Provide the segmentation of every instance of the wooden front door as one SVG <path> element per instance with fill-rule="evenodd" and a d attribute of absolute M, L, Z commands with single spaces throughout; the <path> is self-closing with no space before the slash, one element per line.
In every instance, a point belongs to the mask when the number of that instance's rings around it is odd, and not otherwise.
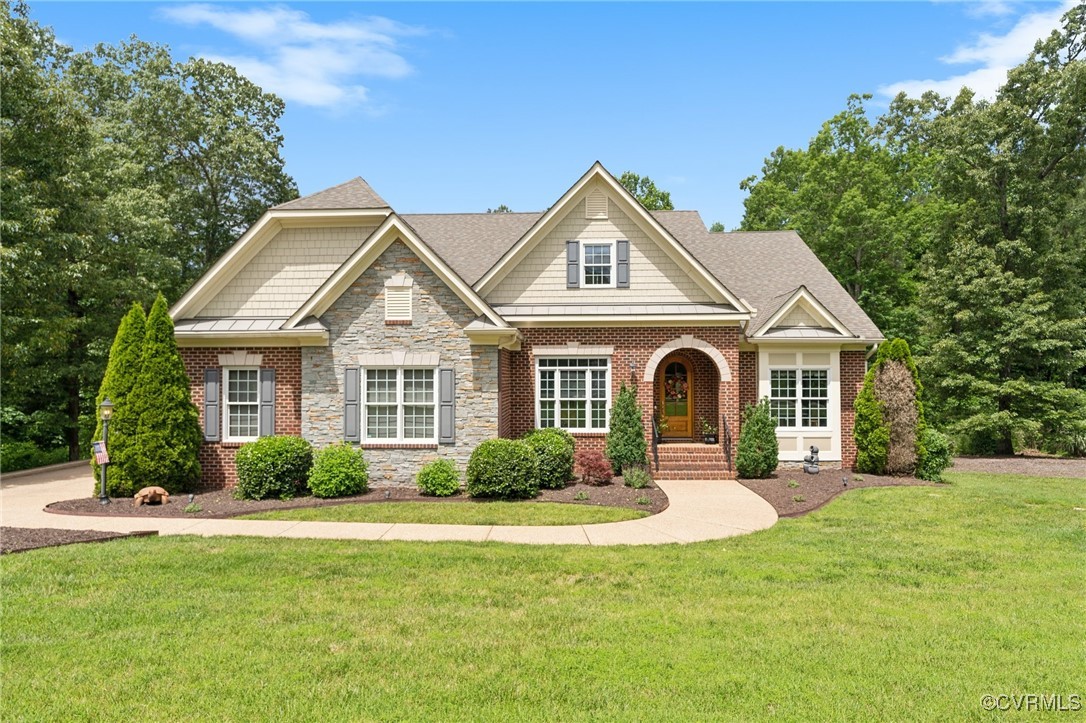
<path fill-rule="evenodd" d="M 658 408 L 662 424 L 661 436 L 665 438 L 693 438 L 693 388 L 692 370 L 688 361 L 678 357 L 668 357 L 661 362 L 657 376 L 657 388 L 659 392 Z"/>

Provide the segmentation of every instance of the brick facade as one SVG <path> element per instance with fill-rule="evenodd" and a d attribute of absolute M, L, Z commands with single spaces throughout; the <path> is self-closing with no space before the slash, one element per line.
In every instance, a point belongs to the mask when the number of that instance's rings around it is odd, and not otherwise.
<path fill-rule="evenodd" d="M 856 461 L 857 451 L 853 435 L 855 417 L 854 402 L 862 387 L 867 367 L 865 351 L 841 351 L 840 357 L 841 432 L 842 457 L 841 462 L 842 468 L 853 468 Z"/>
<path fill-rule="evenodd" d="M 696 349 L 677 350 L 693 364 L 695 377 L 695 425 L 699 414 L 713 420 L 714 426 L 720 427 L 721 412 L 726 414 L 733 441 L 733 452 L 738 439 L 739 409 L 739 327 L 623 327 L 618 328 L 524 328 L 522 350 L 508 353 L 508 364 L 502 362 L 501 416 L 508 421 L 502 425 L 503 436 L 518 437 L 531 430 L 535 423 L 535 346 L 561 346 L 575 341 L 585 346 L 611 346 L 614 351 L 611 360 L 612 399 L 617 395 L 622 383 L 636 385 L 639 404 L 645 412 L 646 442 L 651 446 L 651 427 L 649 420 L 656 392 L 655 384 L 642 382 L 646 366 L 655 350 L 687 334 L 710 344 L 722 354 L 730 370 L 732 380 L 718 383 L 719 374 L 713 361 L 703 352 Z M 579 447 L 603 450 L 605 435 L 598 433 L 574 433 Z M 706 384 L 698 383 L 699 376 Z"/>
<path fill-rule="evenodd" d="M 204 370 L 218 369 L 223 380 L 219 356 L 237 351 L 247 354 L 261 356 L 260 368 L 275 368 L 275 430 L 277 434 L 301 435 L 301 353 L 298 347 L 270 347 L 241 349 L 213 347 L 181 347 L 179 351 L 189 378 L 192 400 L 198 408 L 201 428 L 204 429 Z M 213 489 L 236 485 L 235 453 L 242 443 L 220 442 L 204 442 L 201 446 L 199 457 L 202 470 L 201 488 Z"/>
<path fill-rule="evenodd" d="M 758 400 L 758 355 L 757 351 L 739 351 L 739 382 L 740 406 L 741 410 L 749 404 L 756 404 Z"/>

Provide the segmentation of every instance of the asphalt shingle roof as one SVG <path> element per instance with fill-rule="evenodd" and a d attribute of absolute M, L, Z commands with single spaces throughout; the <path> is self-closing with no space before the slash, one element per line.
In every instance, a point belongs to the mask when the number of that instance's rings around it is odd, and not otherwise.
<path fill-rule="evenodd" d="M 371 186 L 361 177 L 357 177 L 336 186 L 275 206 L 275 210 L 325 210 L 390 208 L 389 204 L 375 192 Z"/>
<path fill-rule="evenodd" d="M 474 285 L 509 248 L 513 246 L 543 214 L 542 212 L 524 213 L 413 214 L 405 214 L 401 216 L 435 252 L 469 284 Z"/>

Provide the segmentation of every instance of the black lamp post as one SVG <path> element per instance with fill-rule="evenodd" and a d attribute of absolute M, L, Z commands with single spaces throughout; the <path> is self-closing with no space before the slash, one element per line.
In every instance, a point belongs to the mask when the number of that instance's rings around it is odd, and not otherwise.
<path fill-rule="evenodd" d="M 108 424 L 113 412 L 113 405 L 107 396 L 99 406 L 100 415 L 103 425 L 103 446 L 108 450 Z M 99 499 L 100 504 L 105 505 L 110 503 L 107 493 L 106 482 L 106 468 L 108 463 L 100 464 L 100 481 L 101 485 Z"/>

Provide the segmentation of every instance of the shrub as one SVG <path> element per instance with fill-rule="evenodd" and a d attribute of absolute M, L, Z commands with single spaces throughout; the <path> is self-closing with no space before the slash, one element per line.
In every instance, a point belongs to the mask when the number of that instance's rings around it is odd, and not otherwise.
<path fill-rule="evenodd" d="M 147 319 L 141 303 L 135 302 L 121 321 L 110 350 L 106 371 L 96 398 L 95 413 L 103 400 L 108 397 L 113 405 L 113 415 L 109 424 L 109 436 L 107 443 L 111 463 L 107 470 L 107 493 L 113 497 L 131 497 L 142 485 L 137 485 L 133 479 L 126 458 L 135 438 L 138 418 L 134 416 L 130 407 L 129 397 L 139 377 Z M 92 441 L 101 440 L 103 431 L 100 417 L 96 422 Z M 96 481 L 99 479 L 99 467 L 91 454 L 91 463 Z M 94 493 L 99 489 L 96 482 Z"/>
<path fill-rule="evenodd" d="M 641 466 L 631 466 L 623 469 L 623 480 L 625 485 L 634 489 L 642 489 L 648 486 L 651 481 L 651 477 L 647 470 Z"/>
<path fill-rule="evenodd" d="M 313 460 L 312 447 L 307 441 L 299 437 L 283 436 L 267 436 L 242 446 L 236 454 L 236 466 L 238 481 L 235 496 L 241 499 L 264 499 L 271 498 L 288 499 L 305 490 L 306 482 Z"/>
<path fill-rule="evenodd" d="M 538 458 L 535 452 L 523 441 L 503 439 L 493 439 L 482 442 L 473 452 L 467 467 L 467 492 L 474 497 L 517 498 L 530 498 L 536 496 L 539 490 Z"/>
<path fill-rule="evenodd" d="M 416 481 L 421 494 L 442 497 L 450 496 L 460 491 L 460 476 L 455 463 L 447 459 L 437 459 L 426 464 L 417 475 Z"/>
<path fill-rule="evenodd" d="M 567 431 L 556 428 L 536 429 L 524 437 L 524 441 L 538 457 L 540 487 L 550 489 L 562 489 L 573 479 L 574 455 L 575 444 L 573 436 Z"/>
<path fill-rule="evenodd" d="M 0 472 L 11 472 L 62 463 L 68 461 L 68 451 L 65 447 L 51 450 L 42 450 L 34 442 L 28 441 L 0 442 Z"/>
<path fill-rule="evenodd" d="M 318 452 L 313 458 L 313 465 L 308 474 L 308 486 L 314 497 L 325 498 L 340 497 L 365 492 L 368 488 L 368 469 L 361 450 L 345 443 L 337 443 L 328 446 Z"/>
<path fill-rule="evenodd" d="M 644 465 L 646 461 L 646 447 L 641 408 L 636 404 L 636 393 L 633 388 L 629 388 L 623 383 L 612 407 L 609 428 L 606 440 L 605 453 L 611 463 L 613 472 L 617 474 L 626 467 L 632 465 Z"/>
<path fill-rule="evenodd" d="M 864 384 L 854 403 L 855 412 L 854 437 L 857 448 L 856 470 L 878 474 L 909 474 L 923 464 L 926 452 L 923 444 L 925 427 L 923 406 L 920 400 L 922 389 L 917 369 L 906 340 L 895 339 L 880 346 L 875 362 L 865 375 Z"/>
<path fill-rule="evenodd" d="M 739 476 L 743 478 L 765 478 L 770 476 L 777 467 L 779 454 L 779 446 L 775 431 L 776 423 L 770 414 L 768 398 L 764 398 L 755 405 L 747 405 L 744 411 L 743 419 L 737 451 L 736 464 Z"/>
<path fill-rule="evenodd" d="M 128 398 L 128 408 L 134 419 L 135 437 L 124 453 L 122 463 L 126 468 L 126 474 L 135 486 L 160 485 L 173 494 L 193 489 L 201 474 L 198 454 L 203 438 L 198 412 L 190 397 L 190 383 L 176 345 L 173 326 L 164 296 L 159 294 L 148 316 L 138 379 Z"/>
<path fill-rule="evenodd" d="M 583 483 L 591 485 L 602 485 L 610 483 L 613 477 L 613 469 L 611 464 L 599 450 L 582 449 L 576 453 L 576 466 L 579 471 Z"/>
<path fill-rule="evenodd" d="M 925 456 L 917 466 L 915 473 L 918 478 L 934 482 L 942 481 L 942 472 L 952 464 L 953 446 L 950 439 L 946 436 L 932 428 L 926 428 L 923 433 L 922 444 L 925 451 Z"/>

